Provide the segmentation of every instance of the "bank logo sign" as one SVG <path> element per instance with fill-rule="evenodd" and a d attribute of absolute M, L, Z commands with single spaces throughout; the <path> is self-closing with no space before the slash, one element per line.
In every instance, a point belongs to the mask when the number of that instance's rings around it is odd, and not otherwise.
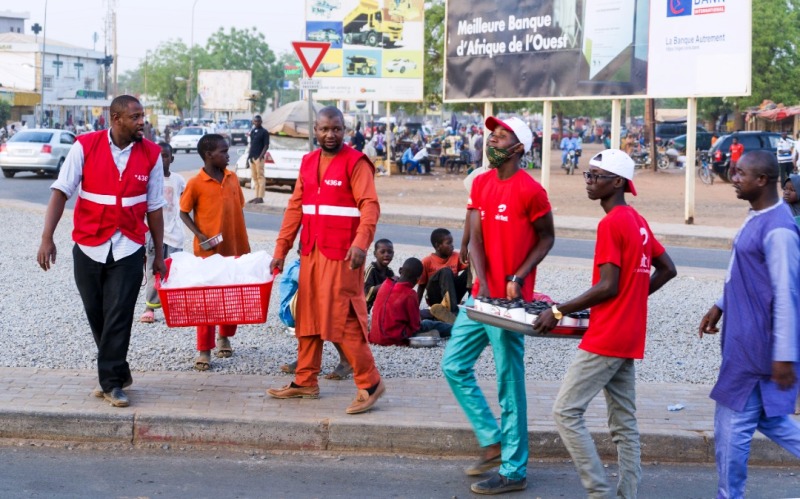
<path fill-rule="evenodd" d="M 725 13 L 725 0 L 667 0 L 667 17 L 679 17 L 695 15 L 714 14 Z"/>

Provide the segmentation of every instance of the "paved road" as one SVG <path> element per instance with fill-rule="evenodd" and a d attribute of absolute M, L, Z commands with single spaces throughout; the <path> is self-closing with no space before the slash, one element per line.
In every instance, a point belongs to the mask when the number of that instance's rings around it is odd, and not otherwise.
<path fill-rule="evenodd" d="M 480 497 L 470 493 L 469 485 L 477 479 L 464 476 L 461 469 L 467 464 L 462 460 L 308 453 L 299 454 L 227 453 L 207 448 L 184 450 L 177 448 L 150 451 L 136 450 L 96 450 L 68 449 L 69 444 L 59 444 L 60 448 L 34 447 L 25 444 L 17 447 L 0 447 L 0 467 L 3 471 L 3 479 L 0 483 L 0 496 L 8 499 L 37 497 L 58 498 L 154 497 L 237 498 L 289 497 L 368 498 L 395 497 L 422 498 Z M 716 473 L 712 466 L 677 466 L 645 463 L 639 497 L 653 499 L 707 498 L 715 496 Z M 572 464 L 530 462 L 528 490 L 513 495 L 520 498 L 572 498 L 585 496 Z M 797 496 L 800 489 L 800 474 L 790 468 L 750 468 L 748 498 L 753 499 Z M 608 468 L 609 480 L 614 482 L 616 469 L 613 465 Z"/>
<path fill-rule="evenodd" d="M 20 173 L 12 179 L 0 178 L 0 199 L 13 199 L 42 204 L 46 204 L 50 194 L 49 189 L 52 179 L 38 177 L 34 174 Z M 726 269 L 729 258 L 729 251 L 721 250 L 676 247 L 667 247 L 668 251 L 677 265 L 710 269 Z M 430 245 L 430 227 L 384 224 L 379 224 L 376 238 L 388 238 L 397 244 L 417 245 L 426 247 Z M 594 241 L 576 239 L 558 238 L 551 254 L 557 256 L 591 259 L 593 254 Z M 280 228 L 280 215 L 246 212 L 246 223 L 249 228 L 276 231 Z M 199 168 L 199 162 L 196 154 L 177 153 L 172 168 L 175 172 L 192 171 Z M 454 238 L 458 247 L 462 234 L 460 229 L 454 232 Z M 73 208 L 74 198 L 67 203 L 67 208 Z M 231 154 L 231 161 L 235 160 L 235 154 Z"/>

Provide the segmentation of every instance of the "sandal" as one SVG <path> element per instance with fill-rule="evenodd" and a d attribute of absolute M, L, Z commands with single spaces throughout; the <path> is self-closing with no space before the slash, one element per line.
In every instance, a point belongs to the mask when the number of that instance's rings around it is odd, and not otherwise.
<path fill-rule="evenodd" d="M 294 374 L 296 370 L 297 366 L 297 361 L 293 361 L 295 362 L 288 363 L 280 366 L 280 371 L 283 373 L 290 374 Z"/>
<path fill-rule="evenodd" d="M 223 337 L 219 336 L 216 340 L 217 344 L 217 348 L 216 355 L 219 358 L 228 358 L 232 356 L 233 352 L 230 342 L 228 337 Z"/>
<path fill-rule="evenodd" d="M 198 371 L 205 371 L 209 370 L 211 366 L 210 361 L 210 354 L 206 353 L 201 353 L 197 358 L 194 363 L 194 369 Z"/>
<path fill-rule="evenodd" d="M 156 322 L 155 321 L 154 314 L 154 310 L 146 310 L 140 317 L 139 322 L 144 323 L 148 323 L 148 324 Z"/>
<path fill-rule="evenodd" d="M 340 362 L 333 371 L 325 375 L 323 379 L 334 380 L 344 380 L 348 378 L 353 372 L 352 366 L 345 367 Z"/>

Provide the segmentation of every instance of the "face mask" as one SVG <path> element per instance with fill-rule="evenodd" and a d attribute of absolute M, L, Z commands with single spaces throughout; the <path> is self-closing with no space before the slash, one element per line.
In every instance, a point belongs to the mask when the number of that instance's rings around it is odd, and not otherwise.
<path fill-rule="evenodd" d="M 507 159 L 511 157 L 514 153 L 510 152 L 510 148 L 496 148 L 488 145 L 487 150 L 487 157 L 490 164 L 494 167 L 498 167 L 504 163 Z"/>

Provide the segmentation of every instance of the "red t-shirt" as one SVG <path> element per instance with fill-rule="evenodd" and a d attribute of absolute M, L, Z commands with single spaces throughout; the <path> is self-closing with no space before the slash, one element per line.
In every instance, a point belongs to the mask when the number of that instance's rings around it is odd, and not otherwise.
<path fill-rule="evenodd" d="M 510 179 L 500 180 L 495 168 L 475 178 L 468 203 L 468 209 L 480 209 L 482 232 L 486 257 L 485 267 L 489 296 L 493 298 L 506 298 L 506 277 L 516 272 L 538 242 L 538 238 L 532 223 L 552 210 L 544 188 L 524 170 L 518 170 Z M 523 279 L 522 296 L 526 301 L 532 300 L 534 288 L 536 269 Z"/>
<path fill-rule="evenodd" d="M 665 250 L 653 235 L 645 219 L 629 206 L 619 206 L 612 209 L 598 224 L 592 283 L 597 284 L 600 279 L 600 265 L 610 263 L 620 268 L 618 293 L 616 297 L 591 308 L 589 327 L 579 346 L 582 350 L 600 355 L 615 357 L 641 359 L 644 354 L 648 299 L 652 258 L 660 256 Z"/>
<path fill-rule="evenodd" d="M 744 148 L 743 144 L 739 143 L 737 144 L 732 144 L 730 147 L 730 158 L 732 162 L 738 161 L 744 152 Z"/>
<path fill-rule="evenodd" d="M 459 272 L 466 269 L 467 265 L 461 263 L 459 257 L 459 252 L 454 251 L 449 258 L 444 259 L 433 253 L 423 258 L 422 262 L 423 266 L 423 272 L 418 282 L 419 286 L 425 286 L 433 275 L 444 267 L 449 267 L 455 276 L 457 276 Z"/>

